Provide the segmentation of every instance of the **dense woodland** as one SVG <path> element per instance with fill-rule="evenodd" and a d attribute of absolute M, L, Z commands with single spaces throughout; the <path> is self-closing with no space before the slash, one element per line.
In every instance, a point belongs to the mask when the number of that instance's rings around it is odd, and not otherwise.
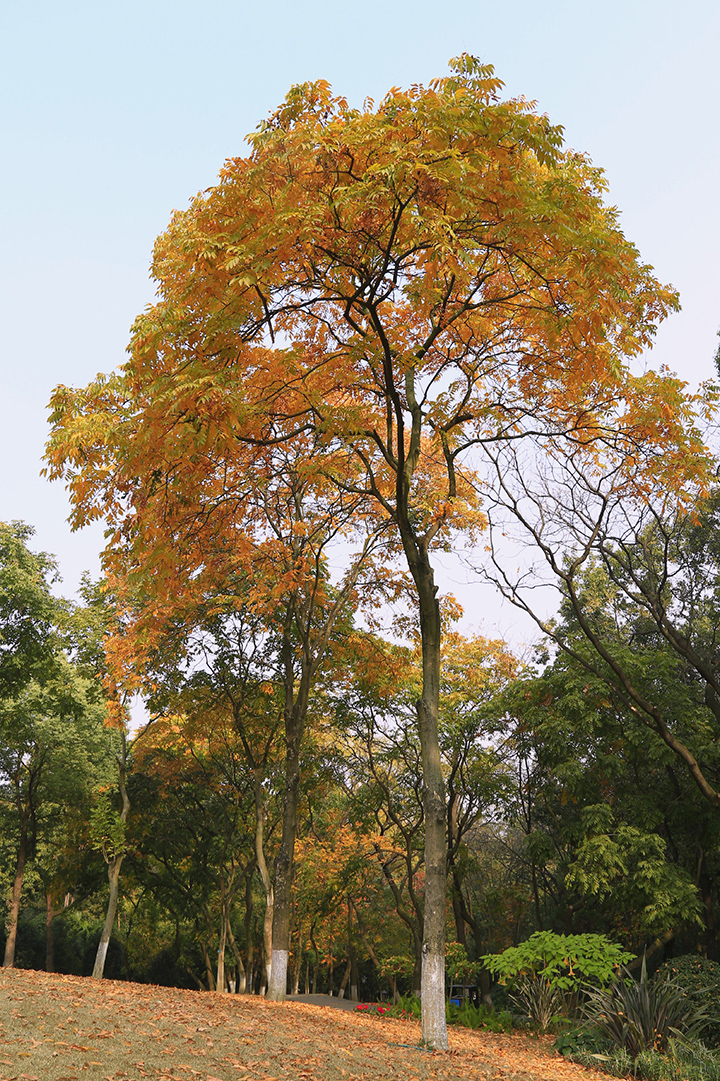
<path fill-rule="evenodd" d="M 32 554 L 27 526 L 4 526 L 0 640 L 7 963 L 41 964 L 214 989 L 262 992 L 277 1002 L 295 988 L 373 997 L 411 990 L 420 995 L 423 1041 L 447 1049 L 445 998 L 450 980 L 466 977 L 491 991 L 485 957 L 542 930 L 602 933 L 633 952 L 701 951 L 714 959 L 717 948 L 720 678 L 717 669 L 718 506 L 712 440 L 718 388 L 693 395 L 677 377 L 639 364 L 660 320 L 679 305 L 622 233 L 601 170 L 563 144 L 562 131 L 524 100 L 504 101 L 493 69 L 466 55 L 451 63 L 451 76 L 352 109 L 322 81 L 298 86 L 250 138 L 249 156 L 228 159 L 214 187 L 196 197 L 157 241 L 152 266 L 158 300 L 136 319 L 124 367 L 80 389 L 57 386 L 52 398 L 46 472 L 67 485 L 73 527 L 104 521 L 103 583 L 87 583 L 78 607 L 52 599 L 50 557 Z M 538 652 L 517 658 L 503 642 L 457 634 L 460 604 L 439 592 L 435 570 L 448 552 L 538 623 Z M 128 730 L 128 703 L 140 692 L 152 718 L 141 731 Z"/>

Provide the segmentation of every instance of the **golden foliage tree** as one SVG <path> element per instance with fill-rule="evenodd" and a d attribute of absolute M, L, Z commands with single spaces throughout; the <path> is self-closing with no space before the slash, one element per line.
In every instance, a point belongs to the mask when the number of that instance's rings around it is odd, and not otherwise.
<path fill-rule="evenodd" d="M 432 552 L 448 545 L 454 532 L 482 529 L 482 489 L 494 479 L 481 471 L 485 448 L 522 447 L 521 455 L 569 458 L 586 474 L 612 460 L 616 487 L 640 498 L 645 483 L 681 485 L 698 470 L 696 433 L 683 428 L 681 389 L 631 375 L 627 361 L 649 345 L 657 322 L 678 305 L 675 292 L 660 285 L 618 227 L 617 214 L 603 202 L 605 179 L 584 157 L 562 147 L 562 132 L 524 100 L 501 101 L 493 69 L 463 55 L 449 77 L 352 108 L 323 82 L 299 85 L 250 139 L 251 153 L 227 162 L 217 184 L 176 215 L 156 245 L 153 268 L 160 299 L 135 322 L 129 359 L 121 374 L 77 392 L 58 387 L 54 395 L 49 470 L 69 483 L 77 525 L 96 516 L 109 519 L 117 571 L 128 565 L 163 605 L 211 569 L 243 553 L 253 517 L 253 489 L 273 484 L 273 449 L 295 446 L 302 473 L 316 489 L 353 501 L 354 520 L 384 522 L 412 578 L 423 646 L 423 689 L 416 708 L 423 758 L 426 878 L 422 984 L 423 1037 L 432 1047 L 447 1047 L 444 1006 L 445 798 L 437 735 L 441 628 Z M 645 467 L 657 450 L 665 451 L 662 469 Z"/>

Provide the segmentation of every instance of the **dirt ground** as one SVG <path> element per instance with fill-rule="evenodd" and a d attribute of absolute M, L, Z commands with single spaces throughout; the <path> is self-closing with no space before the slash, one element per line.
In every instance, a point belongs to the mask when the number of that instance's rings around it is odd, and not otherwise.
<path fill-rule="evenodd" d="M 0 970 L 0 1081 L 140 1081 L 144 1078 L 160 1081 L 389 1081 L 578 1081 L 582 1078 L 599 1080 L 604 1076 L 566 1061 L 552 1051 L 550 1042 L 515 1036 L 476 1033 L 452 1027 L 449 1053 L 431 1053 L 418 1046 L 420 1027 L 413 1021 L 394 1021 L 297 1002 L 273 1004 L 256 997 L 221 995 L 20 970 Z"/>

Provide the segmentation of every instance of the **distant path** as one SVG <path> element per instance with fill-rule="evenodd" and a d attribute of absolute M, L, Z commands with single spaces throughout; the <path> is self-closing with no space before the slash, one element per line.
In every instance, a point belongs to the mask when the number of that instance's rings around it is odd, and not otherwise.
<path fill-rule="evenodd" d="M 307 1004 L 330 1007 L 337 1009 L 353 1011 L 360 1004 L 349 999 L 322 994 L 290 994 L 286 996 L 286 1000 Z"/>

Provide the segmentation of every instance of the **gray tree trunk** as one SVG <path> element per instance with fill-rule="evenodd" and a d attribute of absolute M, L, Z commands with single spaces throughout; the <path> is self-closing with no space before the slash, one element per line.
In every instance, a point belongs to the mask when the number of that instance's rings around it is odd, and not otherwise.
<path fill-rule="evenodd" d="M 98 979 L 102 979 L 104 975 L 104 970 L 108 948 L 117 911 L 119 895 L 119 881 L 121 865 L 123 860 L 123 855 L 119 854 L 108 862 L 109 898 L 106 916 L 93 968 L 92 977 Z"/>

